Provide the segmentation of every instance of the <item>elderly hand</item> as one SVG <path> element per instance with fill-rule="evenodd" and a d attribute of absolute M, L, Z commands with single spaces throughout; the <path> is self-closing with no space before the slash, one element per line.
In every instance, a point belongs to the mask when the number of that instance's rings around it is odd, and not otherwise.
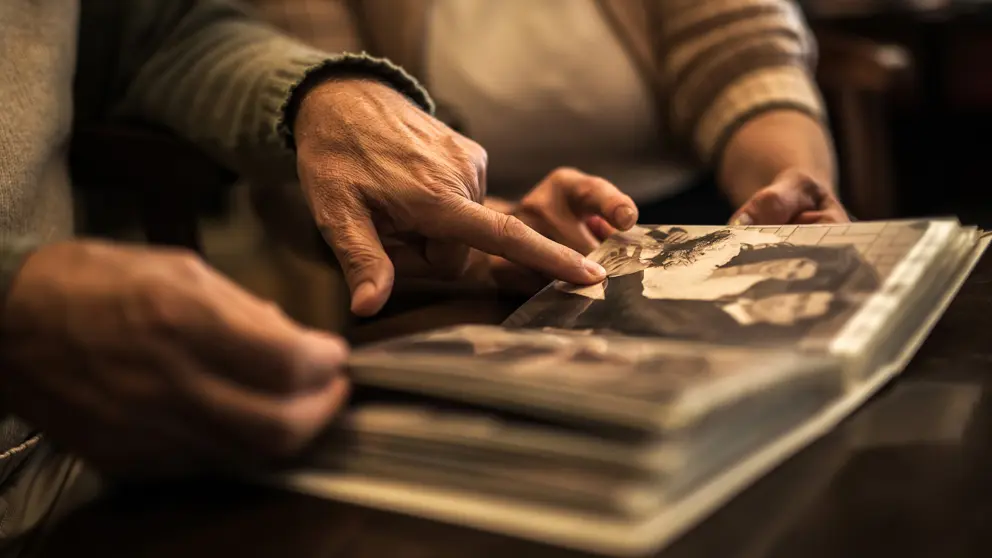
<path fill-rule="evenodd" d="M 107 473 L 130 476 L 172 475 L 215 469 L 254 470 L 297 456 L 320 433 L 343 405 L 349 386 L 342 370 L 348 353 L 345 343 L 332 335 L 300 327 L 271 304 L 252 296 L 210 268 L 196 256 L 179 251 L 130 247 L 94 242 L 75 241 L 44 246 L 28 257 L 13 281 L 0 316 L 0 362 L 5 376 L 0 397 L 5 410 L 21 416 Z"/>
<path fill-rule="evenodd" d="M 602 267 L 531 229 L 516 217 L 484 207 L 487 158 L 483 149 L 416 107 L 400 93 L 378 82 L 358 79 L 338 79 L 318 85 L 304 95 L 294 124 L 298 172 L 317 224 L 339 260 L 352 294 L 352 311 L 362 316 L 378 313 L 390 295 L 396 273 L 424 276 L 455 277 L 465 272 L 471 247 L 501 257 L 555 278 L 581 284 L 597 283 L 605 276 Z"/>
<path fill-rule="evenodd" d="M 628 230 L 637 223 L 638 213 L 635 203 L 615 186 L 602 178 L 591 176 L 571 168 L 559 168 L 548 175 L 517 204 L 502 204 L 501 210 L 516 216 L 527 225 L 543 235 L 583 254 L 588 254 L 598 247 L 602 240 L 619 230 Z M 528 293 L 536 291 L 548 282 L 548 277 L 509 262 L 502 258 L 489 256 L 484 265 L 490 280 L 500 287 Z"/>
<path fill-rule="evenodd" d="M 851 221 L 848 215 L 832 189 L 803 173 L 791 170 L 782 173 L 768 186 L 755 193 L 734 215 L 730 221 L 730 225 L 764 225 L 842 223 Z"/>

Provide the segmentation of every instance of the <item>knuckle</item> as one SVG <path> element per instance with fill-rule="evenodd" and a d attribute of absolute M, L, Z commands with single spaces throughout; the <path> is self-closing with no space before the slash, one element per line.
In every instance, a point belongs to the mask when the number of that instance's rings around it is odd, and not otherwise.
<path fill-rule="evenodd" d="M 576 182 L 572 194 L 576 200 L 587 203 L 591 203 L 600 197 L 602 194 L 607 193 L 612 186 L 604 179 L 591 177 Z"/>
<path fill-rule="evenodd" d="M 381 265 L 382 260 L 368 252 L 363 251 L 361 252 L 356 252 L 346 256 L 346 261 L 341 263 L 343 267 L 351 276 L 364 277 L 372 275 L 374 270 Z"/>
<path fill-rule="evenodd" d="M 479 168 L 472 155 L 467 152 L 462 152 L 456 157 L 455 162 L 456 167 L 459 177 L 468 183 L 473 183 L 477 182 Z"/>
<path fill-rule="evenodd" d="M 290 321 L 289 317 L 278 303 L 268 300 L 261 300 L 257 302 L 260 304 L 263 315 L 268 315 L 274 324 L 286 323 Z"/>
<path fill-rule="evenodd" d="M 518 242 L 526 240 L 528 236 L 529 229 L 525 223 L 515 216 L 509 215 L 499 215 L 496 220 L 496 236 L 505 240 L 513 242 Z"/>
<path fill-rule="evenodd" d="M 484 168 L 488 166 L 489 157 L 488 152 L 483 146 L 473 141 L 471 143 L 475 156 L 475 159 L 477 163 L 477 166 L 480 166 Z"/>
<path fill-rule="evenodd" d="M 336 248 L 339 255 L 340 263 L 345 270 L 351 273 L 365 273 L 382 264 L 383 258 L 369 242 L 366 238 L 353 231 L 344 231 L 336 241 Z"/>
<path fill-rule="evenodd" d="M 565 189 L 572 183 L 579 172 L 577 169 L 570 167 L 558 167 L 552 171 L 545 177 L 544 182 L 549 183 L 550 187 L 555 190 L 560 190 Z"/>
<path fill-rule="evenodd" d="M 764 190 L 756 195 L 753 200 L 755 207 L 763 213 L 778 214 L 788 211 L 787 205 L 781 194 L 772 190 Z"/>
<path fill-rule="evenodd" d="M 160 333 L 171 334 L 183 331 L 189 322 L 192 311 L 189 299 L 173 283 L 166 281 L 149 281 L 140 287 L 137 293 L 137 304 L 140 309 L 136 321 L 146 329 Z"/>
<path fill-rule="evenodd" d="M 593 192 L 608 194 L 618 193 L 619 191 L 612 183 L 605 179 L 600 177 L 594 177 L 586 181 L 587 187 Z"/>
<path fill-rule="evenodd" d="M 823 185 L 812 177 L 806 174 L 799 174 L 794 179 L 794 184 L 805 192 L 819 192 L 824 190 Z"/>
<path fill-rule="evenodd" d="M 205 261 L 197 253 L 183 249 L 175 252 L 171 257 L 170 266 L 169 271 L 176 280 L 197 281 L 204 279 L 210 275 L 211 271 Z"/>
<path fill-rule="evenodd" d="M 412 230 L 423 233 L 437 230 L 448 221 L 451 217 L 460 215 L 464 210 L 462 206 L 465 199 L 471 199 L 471 195 L 467 192 L 457 192 L 444 188 L 430 188 L 425 191 L 410 207 L 406 220 Z"/>
<path fill-rule="evenodd" d="M 418 214 L 421 219 L 429 219 L 435 217 L 431 212 L 441 211 L 445 212 L 450 211 L 458 205 L 464 197 L 468 197 L 463 193 L 444 188 L 428 188 L 418 201 L 422 211 Z"/>
<path fill-rule="evenodd" d="M 456 191 L 464 197 L 472 201 L 481 202 L 483 194 L 482 190 L 483 186 L 480 180 L 479 173 L 480 169 L 471 162 L 463 162 L 458 171 L 458 177 L 460 188 Z"/>
<path fill-rule="evenodd" d="M 557 168 L 553 170 L 550 176 L 562 179 L 567 178 L 571 178 L 581 174 L 581 172 L 576 168 L 569 166 L 563 166 Z"/>
<path fill-rule="evenodd" d="M 819 200 L 826 196 L 830 195 L 831 191 L 826 185 L 809 174 L 801 171 L 791 171 L 787 178 L 786 184 L 813 200 Z"/>
<path fill-rule="evenodd" d="M 521 202 L 515 215 L 519 218 L 527 217 L 536 219 L 540 221 L 547 221 L 551 219 L 554 213 L 552 208 L 548 201 L 539 196 L 535 196 Z"/>
<path fill-rule="evenodd" d="M 483 148 L 468 139 L 454 142 L 454 148 L 448 151 L 447 172 L 441 174 L 449 179 L 441 182 L 454 181 L 463 187 L 471 199 L 471 193 L 478 191 L 479 185 L 479 173 L 486 167 L 480 163 L 482 157 L 489 158 Z"/>
<path fill-rule="evenodd" d="M 335 230 L 334 225 L 348 219 L 353 219 L 360 216 L 359 205 L 354 203 L 351 194 L 329 195 L 322 194 L 314 199 L 312 214 L 315 224 L 323 231 L 334 234 Z"/>

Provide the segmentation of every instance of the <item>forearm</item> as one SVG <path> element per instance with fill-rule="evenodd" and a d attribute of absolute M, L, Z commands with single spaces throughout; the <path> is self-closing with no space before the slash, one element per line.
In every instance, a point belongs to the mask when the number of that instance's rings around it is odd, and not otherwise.
<path fill-rule="evenodd" d="M 833 160 L 829 137 L 819 123 L 825 112 L 815 81 L 815 42 L 796 4 L 787 0 L 699 0 L 679 2 L 648 0 L 650 23 L 656 34 L 656 51 L 662 80 L 669 86 L 669 128 L 676 143 L 688 148 L 701 162 L 714 170 L 723 189 L 739 204 L 758 188 L 765 186 L 783 169 L 796 166 L 833 184 Z"/>
<path fill-rule="evenodd" d="M 833 146 L 829 133 L 821 122 L 807 114 L 796 110 L 772 110 L 758 115 L 743 123 L 730 137 L 718 161 L 717 178 L 720 187 L 736 207 L 742 205 L 758 190 L 772 183 L 777 176 L 787 169 L 796 170 L 833 189 L 836 183 L 836 168 Z"/>

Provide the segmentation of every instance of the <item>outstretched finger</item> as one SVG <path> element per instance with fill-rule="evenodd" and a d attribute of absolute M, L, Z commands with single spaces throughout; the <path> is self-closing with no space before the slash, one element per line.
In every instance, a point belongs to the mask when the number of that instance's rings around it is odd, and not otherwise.
<path fill-rule="evenodd" d="M 604 279 L 606 273 L 599 264 L 585 258 L 576 251 L 555 242 L 533 230 L 516 217 L 497 212 L 465 199 L 461 199 L 448 205 L 450 212 L 442 218 L 432 219 L 426 222 L 424 233 L 431 237 L 461 242 L 490 254 L 498 256 L 556 279 L 578 284 L 594 284 Z"/>
<path fill-rule="evenodd" d="M 520 208 L 512 214 L 518 218 L 535 231 L 582 254 L 588 254 L 599 246 L 600 241 L 589 229 L 582 220 L 578 220 L 568 209 L 563 213 L 555 213 L 521 204 Z"/>

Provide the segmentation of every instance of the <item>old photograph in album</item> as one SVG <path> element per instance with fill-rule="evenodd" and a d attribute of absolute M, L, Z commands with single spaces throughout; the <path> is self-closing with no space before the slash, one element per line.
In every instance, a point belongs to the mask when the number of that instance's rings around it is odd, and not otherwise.
<path fill-rule="evenodd" d="M 928 285 L 918 282 L 921 275 L 943 261 L 962 237 L 969 237 L 973 247 L 976 232 L 963 229 L 955 220 L 919 220 L 807 226 L 738 227 L 644 226 L 612 237 L 590 256 L 606 267 L 610 277 L 603 283 L 582 288 L 555 281 L 504 322 L 509 327 L 534 328 L 551 327 L 571 330 L 700 341 L 748 346 L 783 345 L 822 350 L 852 344 L 851 324 L 860 324 L 857 342 L 880 334 L 895 306 L 892 299 L 905 300 Z M 875 324 L 874 331 L 865 331 L 865 323 Z"/>

